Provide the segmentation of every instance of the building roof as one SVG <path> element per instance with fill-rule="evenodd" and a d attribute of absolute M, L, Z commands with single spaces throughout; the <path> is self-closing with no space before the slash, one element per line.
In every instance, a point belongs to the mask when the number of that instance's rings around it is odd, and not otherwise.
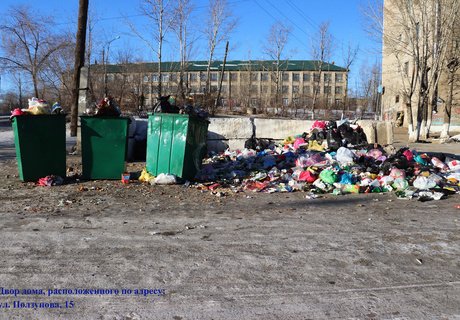
<path fill-rule="evenodd" d="M 256 60 L 252 61 L 234 60 L 232 61 L 226 61 L 225 71 L 268 71 L 273 70 L 276 65 L 276 60 Z M 138 72 L 155 73 L 158 68 L 158 63 L 132 63 L 124 65 L 120 64 L 115 65 L 113 64 L 107 65 L 107 73 Z M 312 60 L 283 60 L 280 65 L 280 71 L 314 71 L 319 70 L 320 61 Z M 207 61 L 192 61 L 188 62 L 188 72 L 207 71 Z M 161 66 L 162 72 L 178 72 L 180 69 L 180 62 L 162 62 Z M 341 67 L 328 63 L 324 62 L 321 70 L 325 71 L 346 72 L 346 68 Z M 216 71 L 221 70 L 224 61 L 213 61 L 211 64 L 211 71 Z M 103 70 L 104 66 L 100 64 L 96 65 L 92 65 L 92 68 L 101 69 Z"/>

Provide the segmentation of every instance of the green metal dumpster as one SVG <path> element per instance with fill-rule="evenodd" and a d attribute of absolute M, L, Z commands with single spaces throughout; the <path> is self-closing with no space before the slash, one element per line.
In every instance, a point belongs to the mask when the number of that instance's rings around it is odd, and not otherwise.
<path fill-rule="evenodd" d="M 13 117 L 12 122 L 15 139 L 15 146 L 19 177 L 23 181 L 35 181 L 48 175 L 57 175 L 63 178 L 66 176 L 66 144 L 65 115 L 22 115 Z"/>
<path fill-rule="evenodd" d="M 115 117 L 106 117 L 80 116 L 81 128 L 81 141 L 83 178 L 88 180 L 101 179 L 121 179 L 121 175 L 125 170 L 125 164 L 127 143 L 128 125 L 129 118 Z"/>
<path fill-rule="evenodd" d="M 198 171 L 201 167 L 202 160 L 206 153 L 207 130 L 209 121 L 187 115 L 175 114 L 166 114 L 156 113 L 149 115 L 148 123 L 147 142 L 146 165 L 147 171 L 156 176 L 161 173 L 173 174 L 184 179 L 193 179 Z"/>

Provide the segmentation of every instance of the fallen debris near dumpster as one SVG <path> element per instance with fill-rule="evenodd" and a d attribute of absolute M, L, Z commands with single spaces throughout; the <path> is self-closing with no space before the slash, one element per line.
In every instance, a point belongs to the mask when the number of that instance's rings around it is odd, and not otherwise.
<path fill-rule="evenodd" d="M 217 188 L 229 188 L 234 192 L 250 191 L 268 193 L 302 191 L 308 192 L 308 199 L 313 194 L 331 193 L 337 195 L 356 193 L 379 193 L 395 191 L 396 197 L 409 199 L 416 198 L 421 201 L 440 200 L 450 194 L 459 193 L 460 187 L 460 162 L 440 154 L 433 156 L 406 148 L 402 148 L 391 153 L 386 152 L 392 148 L 384 148 L 377 144 L 368 144 L 361 128 L 345 121 L 337 123 L 316 121 L 309 132 L 295 137 L 287 137 L 280 145 L 267 144 L 265 149 L 227 150 L 219 154 L 212 154 L 204 160 L 204 165 L 196 177 L 199 189 L 213 191 Z M 252 141 L 245 146 L 261 146 Z"/>

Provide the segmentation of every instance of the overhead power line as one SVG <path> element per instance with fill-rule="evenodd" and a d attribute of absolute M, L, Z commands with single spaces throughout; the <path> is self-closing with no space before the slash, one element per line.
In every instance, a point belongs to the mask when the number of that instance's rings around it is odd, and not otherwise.
<path fill-rule="evenodd" d="M 274 16 L 264 7 L 256 0 L 253 0 L 260 8 L 276 22 L 282 22 L 279 19 Z M 304 42 L 293 33 L 291 33 L 294 38 L 303 46 L 308 47 Z"/>
<path fill-rule="evenodd" d="M 143 17 L 147 16 L 147 15 L 143 13 L 138 13 L 140 14 L 136 14 L 125 16 L 118 16 L 106 17 L 97 19 L 98 21 L 102 21 L 119 20 L 125 18 L 130 18 Z M 235 0 L 237 1 L 232 1 L 227 3 L 228 5 L 232 5 L 244 2 L 247 2 L 251 0 Z M 75 21 L 66 21 L 68 22 L 56 23 L 54 24 L 56 25 L 67 25 L 74 24 L 77 22 Z M 197 6 L 193 8 L 195 9 L 200 9 L 209 8 L 209 5 L 201 5 L 203 6 Z"/>

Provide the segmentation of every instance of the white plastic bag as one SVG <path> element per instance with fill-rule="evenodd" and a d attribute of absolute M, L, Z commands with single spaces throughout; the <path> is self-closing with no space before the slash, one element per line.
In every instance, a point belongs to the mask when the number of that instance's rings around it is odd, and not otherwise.
<path fill-rule="evenodd" d="M 160 173 L 157 177 L 151 180 L 150 181 L 151 184 L 168 185 L 176 184 L 177 182 L 176 176 L 171 174 Z"/>

